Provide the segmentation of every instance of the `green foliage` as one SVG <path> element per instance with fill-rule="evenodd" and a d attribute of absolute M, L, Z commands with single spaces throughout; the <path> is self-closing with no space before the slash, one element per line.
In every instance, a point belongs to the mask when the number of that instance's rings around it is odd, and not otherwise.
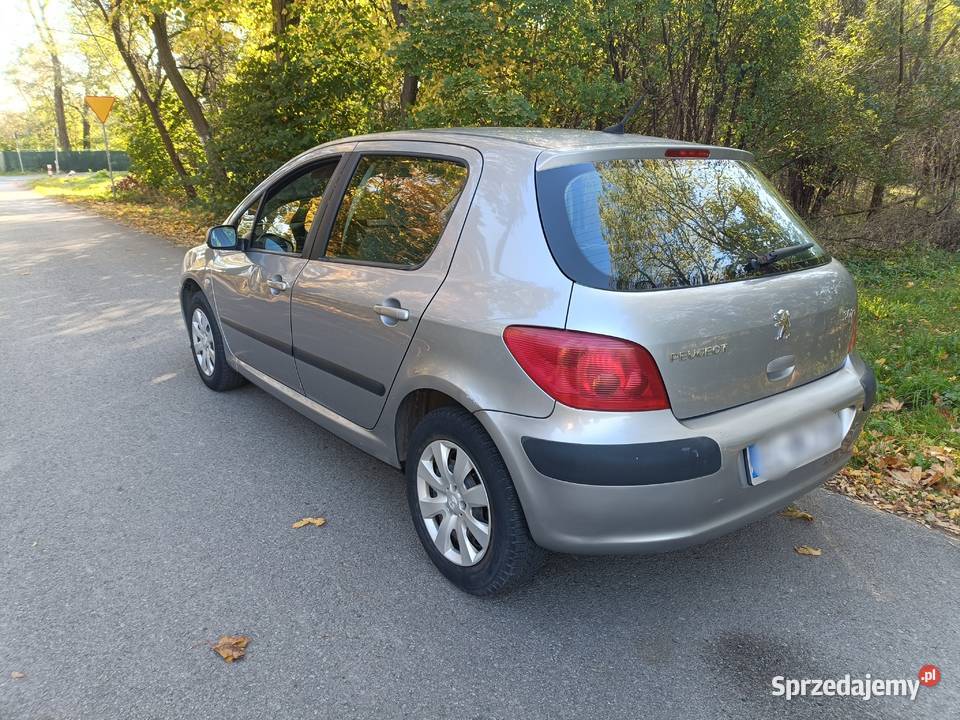
<path fill-rule="evenodd" d="M 365 2 L 350 0 L 346 7 L 317 4 L 303 9 L 297 27 L 280 43 L 279 52 L 259 51 L 244 59 L 216 96 L 216 102 L 221 108 L 217 139 L 227 165 L 231 195 L 239 198 L 254 184 L 270 173 L 283 161 L 322 142 L 382 127 L 381 105 L 390 89 L 391 80 L 389 63 L 382 51 L 386 29 Z"/>
<path fill-rule="evenodd" d="M 147 110 L 140 105 L 125 104 L 113 112 L 117 113 L 116 122 L 125 129 L 125 141 L 131 161 L 131 169 L 147 186 L 174 194 L 182 189 L 182 184 L 174 171 L 159 134 Z M 172 95 L 161 98 L 161 109 L 173 141 L 188 167 L 201 169 L 203 155 L 197 138 L 193 133 L 184 111 Z M 202 188 L 210 188 L 201 182 L 200 170 L 190 179 Z M 213 196 L 209 190 L 200 196 L 207 200 Z"/>
<path fill-rule="evenodd" d="M 156 124 L 126 80 L 113 124 L 116 148 L 127 146 L 143 182 L 167 192 L 193 187 L 199 200 L 217 208 L 228 205 L 285 160 L 325 140 L 381 129 L 457 125 L 534 125 L 598 129 L 615 122 L 636 102 L 628 131 L 751 149 L 803 216 L 817 217 L 829 206 L 874 212 L 913 194 L 916 211 L 939 221 L 953 213 L 960 183 L 960 8 L 953 0 L 565 0 L 413 0 L 392 3 L 363 0 L 81 0 L 73 4 L 74 49 L 84 57 L 85 71 L 66 68 L 67 104 L 77 107 L 84 91 L 106 92 L 131 72 L 120 60 L 108 20 L 119 18 L 120 33 L 151 98 L 157 102 L 186 177 L 179 177 Z M 47 59 L 40 46 L 27 47 L 12 78 L 29 99 L 35 127 L 21 129 L 22 117 L 0 118 L 0 141 L 9 146 L 14 129 L 34 145 L 52 136 Z M 150 22 L 154 13 L 164 12 L 176 67 L 198 104 L 178 99 L 159 59 Z M 77 135 L 81 112 L 68 110 L 71 135 Z"/>
<path fill-rule="evenodd" d="M 400 63 L 420 76 L 422 83 L 421 97 L 411 122 L 419 126 L 478 125 L 535 125 L 595 128 L 599 118 L 627 98 L 605 63 L 597 25 L 584 20 L 595 16 L 590 3 L 584 0 L 568 2 L 538 0 L 522 3 L 495 3 L 478 0 L 429 0 L 411 10 L 409 30 L 394 51 Z"/>
<path fill-rule="evenodd" d="M 902 413 L 874 415 L 870 426 L 883 434 L 903 436 L 920 435 L 928 443 L 936 442 L 954 444 L 958 443 L 957 417 L 960 410 L 960 334 L 956 323 L 960 306 L 960 258 L 956 253 L 930 251 L 922 253 L 883 258 L 852 259 L 847 263 L 857 280 L 860 294 L 859 349 L 874 367 L 877 374 L 881 399 L 894 398 L 906 404 Z"/>

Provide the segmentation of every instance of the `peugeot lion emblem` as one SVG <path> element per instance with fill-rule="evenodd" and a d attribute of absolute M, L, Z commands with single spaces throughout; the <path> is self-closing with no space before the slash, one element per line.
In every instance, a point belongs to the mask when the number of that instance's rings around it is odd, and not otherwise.
<path fill-rule="evenodd" d="M 779 309 L 774 316 L 774 323 L 777 330 L 777 340 L 784 340 L 789 338 L 791 329 L 790 312 L 785 309 Z"/>

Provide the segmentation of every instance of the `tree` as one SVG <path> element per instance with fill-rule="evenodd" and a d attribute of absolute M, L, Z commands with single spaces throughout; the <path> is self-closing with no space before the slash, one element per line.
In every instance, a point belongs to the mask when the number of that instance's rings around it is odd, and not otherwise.
<path fill-rule="evenodd" d="M 35 25 L 37 32 L 49 55 L 52 73 L 53 98 L 59 144 L 64 151 L 69 152 L 72 148 L 68 131 L 64 100 L 63 75 L 60 53 L 47 19 L 47 8 L 48 0 L 28 0 L 27 4 Z"/>
<path fill-rule="evenodd" d="M 212 132 L 200 102 L 188 86 L 181 73 L 171 48 L 167 24 L 166 12 L 154 12 L 151 17 L 151 29 L 155 42 L 159 61 L 170 83 L 183 105 L 197 134 L 205 155 L 208 169 L 215 180 L 222 182 L 227 179 L 219 156 L 212 140 Z"/>
<path fill-rule="evenodd" d="M 185 194 L 190 198 L 196 198 L 196 191 L 189 174 L 172 140 L 170 131 L 160 111 L 159 99 L 154 97 L 149 90 L 146 79 L 141 71 L 130 39 L 122 23 L 123 0 L 88 0 L 100 14 L 113 35 L 116 47 L 135 85 L 138 99 L 148 111 L 171 164 L 182 184 Z"/>

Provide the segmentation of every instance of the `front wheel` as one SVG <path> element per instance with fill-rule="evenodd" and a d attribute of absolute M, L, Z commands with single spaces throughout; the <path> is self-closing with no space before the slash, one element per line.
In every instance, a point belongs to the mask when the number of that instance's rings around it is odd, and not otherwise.
<path fill-rule="evenodd" d="M 209 305 L 202 293 L 198 292 L 191 296 L 186 308 L 189 333 L 193 358 L 200 377 L 207 386 L 216 391 L 230 390 L 244 383 L 244 378 L 227 364 L 224 342 Z"/>
<path fill-rule="evenodd" d="M 407 496 L 416 531 L 428 555 L 440 571 L 461 590 L 474 595 L 489 596 L 505 592 L 528 580 L 542 564 L 545 553 L 531 538 L 510 474 L 497 448 L 480 423 L 468 412 L 460 408 L 444 407 L 429 413 L 416 428 L 410 442 L 406 464 Z"/>

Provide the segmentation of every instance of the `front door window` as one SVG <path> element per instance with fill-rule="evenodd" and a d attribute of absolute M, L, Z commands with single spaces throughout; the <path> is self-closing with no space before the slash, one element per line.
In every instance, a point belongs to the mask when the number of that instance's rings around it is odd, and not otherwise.
<path fill-rule="evenodd" d="M 249 250 L 262 250 L 297 255 L 302 254 L 306 239 L 325 191 L 338 162 L 334 161 L 311 169 L 273 190 L 264 202 L 248 244 Z"/>

